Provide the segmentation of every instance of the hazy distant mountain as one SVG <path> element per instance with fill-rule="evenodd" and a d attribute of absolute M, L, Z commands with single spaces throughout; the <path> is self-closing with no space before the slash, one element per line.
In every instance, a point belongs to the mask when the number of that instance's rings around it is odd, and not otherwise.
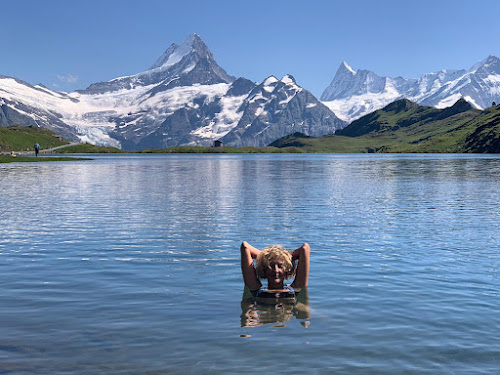
<path fill-rule="evenodd" d="M 438 72 L 425 74 L 417 79 L 382 77 L 368 70 L 362 70 L 354 71 L 347 63 L 343 62 L 338 69 L 331 83 L 322 94 L 321 99 L 336 115 L 346 121 L 351 121 L 385 106 L 390 103 L 402 98 L 406 98 L 419 104 L 441 108 L 449 107 L 462 97 L 478 109 L 483 109 L 491 106 L 493 102 L 500 102 L 500 59 L 494 56 L 490 56 L 467 70 L 442 70 Z"/>
<path fill-rule="evenodd" d="M 42 125 L 63 134 L 68 138 L 99 144 L 115 146 L 130 150 L 185 145 L 210 145 L 216 139 L 222 139 L 225 144 L 239 146 L 243 145 L 264 146 L 276 139 L 297 130 L 312 135 L 331 134 L 347 125 L 306 90 L 297 85 L 293 77 L 288 75 L 279 80 L 271 76 L 260 85 L 243 78 L 236 79 L 228 74 L 216 62 L 211 52 L 198 35 L 192 34 L 180 45 L 172 44 L 148 70 L 134 75 L 92 84 L 87 89 L 68 94 L 56 92 L 41 86 L 33 86 L 10 77 L 0 77 L 0 125 Z"/>

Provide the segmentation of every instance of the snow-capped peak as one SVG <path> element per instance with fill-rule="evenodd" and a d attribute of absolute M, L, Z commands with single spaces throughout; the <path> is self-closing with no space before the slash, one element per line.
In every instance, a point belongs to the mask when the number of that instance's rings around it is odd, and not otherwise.
<path fill-rule="evenodd" d="M 326 88 L 321 97 L 321 100 L 328 101 L 336 99 L 340 97 L 344 97 L 352 95 L 358 88 L 356 87 L 362 79 L 358 73 L 353 69 L 344 61 L 340 65 L 330 85 Z M 368 71 L 360 71 L 360 73 L 366 72 Z"/>
<path fill-rule="evenodd" d="M 481 69 L 492 70 L 496 73 L 500 74 L 500 60 L 498 57 L 490 55 L 486 59 L 479 62 L 473 65 L 468 71 L 470 73 L 474 73 Z"/>
<path fill-rule="evenodd" d="M 279 81 L 275 76 L 272 75 L 265 79 L 262 86 L 269 86 L 274 84 Z"/>
<path fill-rule="evenodd" d="M 343 61 L 340 66 L 338 70 L 340 71 L 342 70 L 346 70 L 352 74 L 353 75 L 357 74 L 356 73 L 356 71 L 345 61 Z"/>
<path fill-rule="evenodd" d="M 95 94 L 107 92 L 132 89 L 136 87 L 142 87 L 154 85 L 160 85 L 153 90 L 150 94 L 155 95 L 157 92 L 167 90 L 175 86 L 188 86 L 196 84 L 212 84 L 224 82 L 225 83 L 233 82 L 236 78 L 227 74 L 216 62 L 213 55 L 205 44 L 197 34 L 192 34 L 180 45 L 172 44 L 158 60 L 152 66 L 149 70 L 129 76 L 119 77 L 107 82 L 100 82 L 90 85 L 87 89 L 81 92 L 89 94 Z"/>
<path fill-rule="evenodd" d="M 292 75 L 288 74 L 286 74 L 281 80 L 284 84 L 291 85 L 296 85 L 296 83 L 295 79 Z"/>
<path fill-rule="evenodd" d="M 193 51 L 194 47 L 193 47 L 195 40 L 200 38 L 197 34 L 190 34 L 180 46 L 174 43 L 164 52 L 150 68 L 149 70 L 151 70 L 162 67 L 161 68 L 165 69 L 174 65 L 181 61 L 183 57 L 187 55 Z"/>
<path fill-rule="evenodd" d="M 498 57 L 491 55 L 487 57 L 483 62 L 484 65 L 492 65 L 497 64 L 500 60 Z"/>
<path fill-rule="evenodd" d="M 486 73 L 491 74 L 500 74 L 500 60 L 498 57 L 489 55 L 482 63 L 482 67 L 477 71 L 481 70 Z"/>

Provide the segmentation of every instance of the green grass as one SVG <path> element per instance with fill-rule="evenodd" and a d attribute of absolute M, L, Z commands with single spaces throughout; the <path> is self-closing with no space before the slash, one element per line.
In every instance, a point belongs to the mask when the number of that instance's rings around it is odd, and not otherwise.
<path fill-rule="evenodd" d="M 47 129 L 41 128 L 34 128 L 18 126 L 13 126 L 9 127 L 0 127 L 0 152 L 19 151 L 33 151 L 35 142 L 39 144 L 41 150 L 63 145 L 69 143 L 69 142 L 55 133 Z"/>
<path fill-rule="evenodd" d="M 0 163 L 5 163 L 28 162 L 43 162 L 66 161 L 89 160 L 93 159 L 86 158 L 64 157 L 33 157 L 19 156 L 13 157 L 9 155 L 0 155 Z"/>
<path fill-rule="evenodd" d="M 500 153 L 500 105 L 488 108 L 479 116 L 469 124 L 469 128 L 472 130 L 466 139 L 464 148 L 466 152 L 493 153 Z"/>
<path fill-rule="evenodd" d="M 302 149 L 297 147 L 288 147 L 284 148 L 272 147 L 260 147 L 262 148 L 246 146 L 240 147 L 212 147 L 190 146 L 180 146 L 178 147 L 173 147 L 162 149 L 147 149 L 140 152 L 145 153 L 211 153 L 215 154 L 236 153 L 300 153 L 307 152 Z"/>
<path fill-rule="evenodd" d="M 98 146 L 90 144 L 78 144 L 80 145 L 75 145 L 62 148 L 54 151 L 56 153 L 66 154 L 71 153 L 121 153 L 126 152 L 117 148 L 111 147 L 102 146 Z"/>

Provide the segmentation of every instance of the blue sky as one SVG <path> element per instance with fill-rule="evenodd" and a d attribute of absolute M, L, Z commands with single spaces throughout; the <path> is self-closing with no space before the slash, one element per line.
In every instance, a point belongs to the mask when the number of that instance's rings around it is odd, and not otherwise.
<path fill-rule="evenodd" d="M 34 84 L 41 83 L 52 89 L 67 91 L 85 88 L 90 84 L 144 71 L 174 42 L 180 44 L 191 33 L 198 33 L 212 51 L 217 61 L 229 74 L 260 82 L 270 75 L 282 76 L 288 73 L 294 75 L 298 83 L 318 96 L 328 86 L 341 62 L 345 60 L 355 69 L 369 69 L 381 75 L 412 77 L 440 69 L 467 68 L 490 55 L 500 56 L 498 17 L 500 10 L 500 1 L 450 1 L 446 0 L 400 1 L 321 1 L 317 0 L 285 1 L 204 1 L 198 0 L 182 1 L 132 0 L 40 1 L 17 0 L 1 2 L 0 30 L 2 37 L 0 47 L 0 75 L 12 76 Z"/>

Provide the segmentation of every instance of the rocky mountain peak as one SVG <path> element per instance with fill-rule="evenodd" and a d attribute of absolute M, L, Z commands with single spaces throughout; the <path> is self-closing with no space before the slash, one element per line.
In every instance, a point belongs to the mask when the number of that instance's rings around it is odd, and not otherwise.
<path fill-rule="evenodd" d="M 201 57 L 213 58 L 213 56 L 206 45 L 197 34 L 190 34 L 181 45 L 173 43 L 170 46 L 156 61 L 149 69 L 150 70 L 161 68 L 167 68 L 174 65 L 182 60 L 183 57 L 191 53 L 193 53 Z"/>
<path fill-rule="evenodd" d="M 337 71 L 337 74 L 346 74 L 355 75 L 356 73 L 356 71 L 345 61 L 343 61 L 339 67 Z"/>
<path fill-rule="evenodd" d="M 500 60 L 498 57 L 490 55 L 486 59 L 479 63 L 480 66 L 478 67 L 477 72 L 479 73 L 496 74 L 500 74 Z"/>
<path fill-rule="evenodd" d="M 122 77 L 106 82 L 99 82 L 91 85 L 82 93 L 93 94 L 98 94 L 125 89 L 128 90 L 142 86 L 159 85 L 150 92 L 153 95 L 159 92 L 180 86 L 189 86 L 195 84 L 201 84 L 228 83 L 232 82 L 236 79 L 228 74 L 216 62 L 213 55 L 207 46 L 197 34 L 190 34 L 181 45 L 173 43 L 156 61 L 148 70 L 134 75 Z"/>
<path fill-rule="evenodd" d="M 355 82 L 354 82 L 357 78 L 357 72 L 353 69 L 344 61 L 343 61 L 338 68 L 334 77 L 329 86 L 325 90 L 321 96 L 321 101 L 328 101 L 347 96 L 352 95 L 351 91 L 354 89 Z"/>
<path fill-rule="evenodd" d="M 281 80 L 282 83 L 290 85 L 297 85 L 295 78 L 290 74 L 286 74 Z"/>

